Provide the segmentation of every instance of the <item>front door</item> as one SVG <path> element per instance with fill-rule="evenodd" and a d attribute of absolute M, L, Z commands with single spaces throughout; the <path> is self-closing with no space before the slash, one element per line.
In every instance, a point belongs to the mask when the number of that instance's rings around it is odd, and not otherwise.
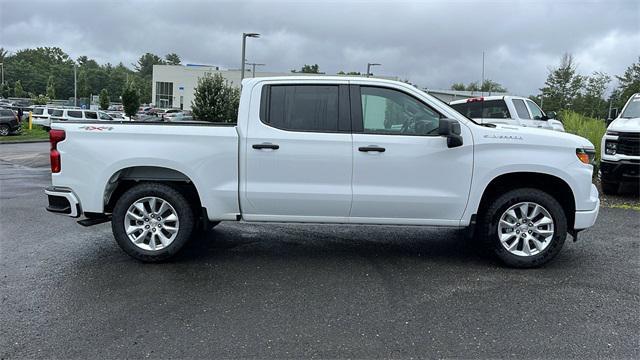
<path fill-rule="evenodd" d="M 443 116 L 418 97 L 398 88 L 361 86 L 353 85 L 350 99 L 356 103 L 352 108 L 353 128 L 353 155 L 354 159 L 353 180 L 353 201 L 350 215 L 353 222 L 449 225 L 458 225 L 467 204 L 472 174 L 473 148 L 471 134 L 466 127 L 462 125 L 463 146 L 448 149 L 446 139 L 438 135 L 439 121 Z"/>
<path fill-rule="evenodd" d="M 259 221 L 347 222 L 351 203 L 352 151 L 351 124 L 349 118 L 348 83 L 324 82 L 313 84 L 304 84 L 263 85 L 260 98 L 260 119 L 249 119 L 245 153 L 246 158 L 245 199 L 242 203 L 244 218 L 248 220 Z"/>

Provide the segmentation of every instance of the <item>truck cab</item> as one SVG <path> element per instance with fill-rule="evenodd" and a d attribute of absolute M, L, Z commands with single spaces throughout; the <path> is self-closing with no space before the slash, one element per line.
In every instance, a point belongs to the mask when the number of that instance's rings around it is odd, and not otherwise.
<path fill-rule="evenodd" d="M 462 114 L 478 122 L 485 124 L 504 124 L 527 127 L 541 128 L 565 132 L 561 122 L 555 119 L 555 112 L 546 113 L 534 102 L 528 98 L 513 96 L 488 96 L 486 97 L 478 97 L 454 101 L 450 103 L 452 107 Z"/>
<path fill-rule="evenodd" d="M 601 159 L 599 171 L 599 175 L 601 182 L 602 191 L 607 194 L 617 194 L 619 190 L 620 185 L 624 183 L 632 183 L 636 185 L 640 183 L 640 93 L 636 93 L 629 98 L 619 115 L 608 125 L 607 130 L 602 139 L 601 146 Z"/>

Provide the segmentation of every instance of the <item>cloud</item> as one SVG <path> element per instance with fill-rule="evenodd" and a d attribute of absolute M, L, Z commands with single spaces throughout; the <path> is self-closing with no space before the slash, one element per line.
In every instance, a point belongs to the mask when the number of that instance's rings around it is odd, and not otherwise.
<path fill-rule="evenodd" d="M 11 51 L 34 46 L 59 46 L 73 56 L 87 55 L 101 62 L 132 64 L 144 51 L 162 55 L 175 51 L 187 62 L 213 64 L 229 68 L 239 68 L 241 32 L 257 31 L 263 35 L 260 39 L 248 39 L 247 56 L 248 60 L 267 64 L 262 70 L 287 72 L 306 63 L 318 63 L 323 71 L 334 73 L 338 71 L 365 71 L 367 62 L 383 63 L 374 70 L 382 75 L 394 75 L 428 88 L 447 88 L 454 82 L 480 81 L 482 55 L 485 51 L 485 76 L 501 83 L 514 93 L 526 95 L 537 93 L 546 78 L 549 66 L 555 66 L 564 52 L 573 53 L 583 74 L 600 71 L 618 75 L 640 55 L 640 3 L 636 1 L 419 1 L 297 1 L 206 2 L 197 1 L 66 1 L 1 0 L 0 5 L 0 44 Z"/>

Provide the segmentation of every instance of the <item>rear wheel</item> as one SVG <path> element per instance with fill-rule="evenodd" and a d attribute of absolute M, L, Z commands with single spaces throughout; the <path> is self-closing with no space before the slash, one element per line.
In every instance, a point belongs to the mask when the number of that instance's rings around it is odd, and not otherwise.
<path fill-rule="evenodd" d="M 174 255 L 184 246 L 191 236 L 194 226 L 194 216 L 191 207 L 183 195 L 175 189 L 165 184 L 153 183 L 145 183 L 135 186 L 124 193 L 116 203 L 112 215 L 112 231 L 119 246 L 129 255 L 144 262 L 158 262 L 168 259 Z"/>
<path fill-rule="evenodd" d="M 619 188 L 619 184 L 615 182 L 610 182 L 602 181 L 601 183 L 601 187 L 604 194 L 611 195 L 616 195 L 618 192 Z"/>
<path fill-rule="evenodd" d="M 4 124 L 1 124 L 0 127 L 0 136 L 8 136 L 10 132 L 10 130 L 8 126 Z"/>
<path fill-rule="evenodd" d="M 541 266 L 554 258 L 561 250 L 565 241 L 567 233 L 567 221 L 565 213 L 562 207 L 555 198 L 539 189 L 525 188 L 510 191 L 492 201 L 482 216 L 479 234 L 492 249 L 499 259 L 509 266 L 520 268 L 529 268 Z"/>

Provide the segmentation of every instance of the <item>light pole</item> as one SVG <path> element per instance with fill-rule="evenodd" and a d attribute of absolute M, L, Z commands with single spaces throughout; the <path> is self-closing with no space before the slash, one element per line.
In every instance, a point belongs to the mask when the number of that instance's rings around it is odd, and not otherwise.
<path fill-rule="evenodd" d="M 0 84 L 3 85 L 4 85 L 4 67 L 3 63 L 0 63 L 1 73 L 1 82 Z"/>
<path fill-rule="evenodd" d="M 368 63 L 367 66 L 367 71 L 366 76 L 369 77 L 372 75 L 373 75 L 370 70 L 372 66 L 381 66 L 381 64 L 377 63 Z"/>
<path fill-rule="evenodd" d="M 246 38 L 249 37 L 255 38 L 259 38 L 260 34 L 258 33 L 243 33 L 242 38 L 242 53 L 241 68 L 240 81 L 240 85 L 242 85 L 242 81 L 244 77 L 246 59 L 245 55 L 246 47 Z"/>
<path fill-rule="evenodd" d="M 75 61 L 74 62 L 74 107 L 77 107 L 77 67 Z"/>
<path fill-rule="evenodd" d="M 246 65 L 251 65 L 252 67 L 252 77 L 255 77 L 255 72 L 256 66 L 264 66 L 267 64 L 259 63 L 251 63 L 247 62 Z"/>

